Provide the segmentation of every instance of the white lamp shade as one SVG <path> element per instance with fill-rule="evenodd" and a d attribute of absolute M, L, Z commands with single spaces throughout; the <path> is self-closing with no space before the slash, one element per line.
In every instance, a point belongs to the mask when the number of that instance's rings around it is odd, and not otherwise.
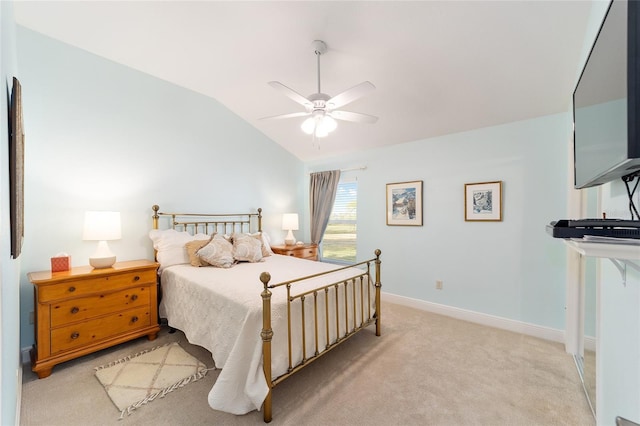
<path fill-rule="evenodd" d="M 285 230 L 299 230 L 298 214 L 294 213 L 288 213 L 283 215 L 282 225 L 282 229 Z"/>
<path fill-rule="evenodd" d="M 84 230 L 83 235 L 83 240 L 92 240 L 99 241 L 116 240 L 121 238 L 121 225 L 120 212 L 106 211 L 87 211 L 85 214 Z"/>

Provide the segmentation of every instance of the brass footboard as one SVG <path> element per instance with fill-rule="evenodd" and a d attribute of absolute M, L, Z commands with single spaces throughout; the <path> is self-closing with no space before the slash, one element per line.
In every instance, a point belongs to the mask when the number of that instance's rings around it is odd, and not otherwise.
<path fill-rule="evenodd" d="M 263 404 L 264 422 L 270 422 L 272 418 L 272 391 L 274 387 L 288 377 L 312 362 L 372 323 L 376 322 L 376 335 L 381 336 L 381 311 L 380 294 L 381 290 L 380 271 L 380 250 L 375 250 L 375 258 L 354 265 L 275 284 L 269 284 L 271 277 L 268 272 L 264 272 L 259 276 L 264 288 L 261 294 L 263 301 L 263 327 L 261 333 L 263 344 L 263 366 L 265 377 L 269 390 Z M 271 289 L 286 285 L 287 299 L 287 337 L 289 364 L 287 372 L 274 379 L 272 377 L 272 356 L 271 345 L 273 334 L 271 319 Z M 318 276 L 329 276 L 338 271 L 357 266 L 366 266 L 362 273 L 346 280 L 341 280 L 298 293 L 294 293 L 295 284 Z M 292 355 L 292 321 L 291 308 L 294 303 L 299 303 L 301 311 L 300 319 L 301 323 L 302 361 L 294 363 Z M 313 354 L 307 354 L 306 346 L 307 340 L 306 326 L 305 301 L 308 297 L 312 298 L 313 341 L 315 350 Z M 319 326 L 318 315 L 324 315 L 324 320 L 326 340 L 323 348 L 319 340 Z M 335 304 L 335 315 L 331 317 L 329 306 L 329 293 L 333 289 Z M 375 289 L 374 299 L 375 312 L 371 312 L 371 281 Z M 334 341 L 330 340 L 330 324 L 332 320 L 336 335 Z M 375 281 L 371 276 L 371 263 L 375 265 Z M 342 306 L 339 301 L 338 292 L 342 292 Z M 349 302 L 351 302 L 351 315 L 349 315 Z M 323 304 L 320 299 L 324 300 L 324 306 L 317 306 Z M 344 308 L 341 316 L 340 307 Z"/>

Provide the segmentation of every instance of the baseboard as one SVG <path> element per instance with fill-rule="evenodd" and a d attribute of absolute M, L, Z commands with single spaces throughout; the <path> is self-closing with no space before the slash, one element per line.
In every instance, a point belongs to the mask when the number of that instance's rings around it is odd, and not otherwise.
<path fill-rule="evenodd" d="M 27 364 L 31 362 L 30 356 L 30 352 L 31 348 L 29 347 L 27 348 L 23 348 L 21 351 L 21 360 L 22 364 Z"/>
<path fill-rule="evenodd" d="M 596 340 L 594 337 L 586 336 L 584 338 L 584 349 L 587 350 L 596 352 Z"/>
<path fill-rule="evenodd" d="M 563 330 L 559 330 L 496 316 L 426 301 L 382 292 L 382 300 L 442 315 L 483 325 L 515 332 L 556 342 L 565 343 L 565 334 Z"/>
<path fill-rule="evenodd" d="M 16 371 L 17 380 L 16 383 L 16 408 L 15 421 L 15 425 L 19 425 L 21 424 L 20 420 L 21 416 L 20 417 L 21 411 L 21 400 L 22 388 L 23 374 L 22 365 L 20 365 Z"/>

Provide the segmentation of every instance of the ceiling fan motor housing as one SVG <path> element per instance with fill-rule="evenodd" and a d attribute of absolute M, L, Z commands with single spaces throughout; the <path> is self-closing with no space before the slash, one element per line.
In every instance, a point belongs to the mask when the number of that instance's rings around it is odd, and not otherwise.
<path fill-rule="evenodd" d="M 308 95 L 308 99 L 313 105 L 310 111 L 321 110 L 325 110 L 327 106 L 327 101 L 331 98 L 329 95 L 322 93 L 314 93 L 316 94 Z"/>

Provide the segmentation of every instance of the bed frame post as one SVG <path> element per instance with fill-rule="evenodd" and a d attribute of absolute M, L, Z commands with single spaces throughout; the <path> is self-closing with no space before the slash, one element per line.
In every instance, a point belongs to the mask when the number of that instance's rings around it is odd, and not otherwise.
<path fill-rule="evenodd" d="M 375 263 L 375 276 L 376 274 L 375 289 L 376 317 L 376 336 L 381 336 L 381 270 L 380 272 L 381 261 L 380 260 L 381 250 L 377 249 L 375 251 L 376 258 Z"/>
<path fill-rule="evenodd" d="M 263 342 L 263 368 L 267 385 L 269 389 L 263 404 L 264 416 L 264 422 L 269 423 L 272 419 L 272 391 L 273 385 L 272 381 L 271 360 L 271 343 L 273 332 L 271 322 L 271 292 L 267 286 L 271 278 L 269 272 L 264 272 L 260 275 L 260 279 L 264 286 L 264 290 L 261 294 L 263 301 L 263 326 L 261 334 Z"/>
<path fill-rule="evenodd" d="M 157 205 L 153 205 L 152 208 L 154 212 L 153 217 L 152 215 L 153 223 L 153 229 L 159 229 L 158 226 L 159 214 L 158 216 L 159 206 Z"/>
<path fill-rule="evenodd" d="M 258 214 L 257 216 L 258 218 L 258 232 L 262 232 L 262 208 L 258 208 L 257 210 Z"/>

